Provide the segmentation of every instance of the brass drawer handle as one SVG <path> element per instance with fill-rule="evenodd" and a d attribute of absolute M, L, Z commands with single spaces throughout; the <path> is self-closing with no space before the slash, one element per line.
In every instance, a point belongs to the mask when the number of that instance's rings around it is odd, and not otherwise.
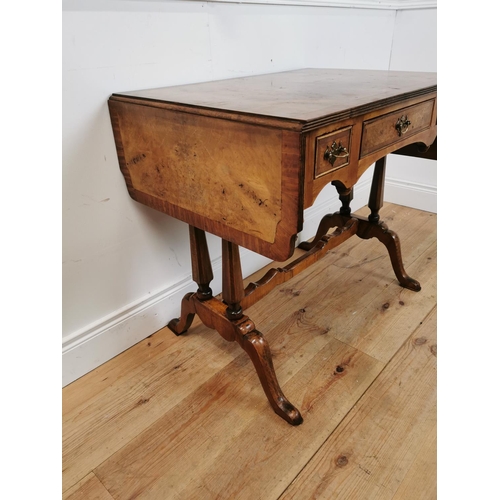
<path fill-rule="evenodd" d="M 395 128 L 397 130 L 398 134 L 400 137 L 407 132 L 410 125 L 411 125 L 411 121 L 408 119 L 407 115 L 402 115 L 397 121 Z"/>
<path fill-rule="evenodd" d="M 342 146 L 340 140 L 338 144 L 334 141 L 331 146 L 326 148 L 324 155 L 324 159 L 329 161 L 329 162 L 333 167 L 334 161 L 335 163 L 336 158 L 344 158 L 349 156 L 349 153 L 346 148 Z"/>

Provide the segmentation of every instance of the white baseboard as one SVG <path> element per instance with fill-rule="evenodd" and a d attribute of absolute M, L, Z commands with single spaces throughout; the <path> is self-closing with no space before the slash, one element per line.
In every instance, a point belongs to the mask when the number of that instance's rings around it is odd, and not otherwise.
<path fill-rule="evenodd" d="M 386 178 L 384 193 L 384 199 L 388 202 L 430 212 L 437 213 L 437 187 L 429 185 L 412 182 L 391 178 Z"/>
<path fill-rule="evenodd" d="M 179 315 L 181 299 L 187 293 L 195 290 L 196 286 L 189 275 L 183 279 L 114 313 L 63 338 L 63 386 L 67 385 L 165 326 L 170 319 Z M 386 197 L 387 201 L 431 211 L 432 206 L 435 206 L 436 189 L 429 186 L 424 186 L 388 178 L 386 185 Z M 332 187 L 330 193 L 321 193 L 318 203 L 304 212 L 304 228 L 299 237 L 298 243 L 314 236 L 321 218 L 326 214 L 338 210 L 341 206 Z M 241 249 L 242 273 L 247 276 L 267 265 L 270 260 L 246 249 Z M 351 205 L 353 212 L 367 204 L 369 191 L 371 169 L 356 185 L 355 196 Z M 215 295 L 221 291 L 221 258 L 219 257 L 212 262 L 215 278 L 211 285 Z M 321 195 L 329 195 L 326 200 L 322 201 Z"/>

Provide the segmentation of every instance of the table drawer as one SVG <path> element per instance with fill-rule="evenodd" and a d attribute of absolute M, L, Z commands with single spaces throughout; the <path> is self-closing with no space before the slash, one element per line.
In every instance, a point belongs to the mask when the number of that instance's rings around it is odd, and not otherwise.
<path fill-rule="evenodd" d="M 431 126 L 433 111 L 435 103 L 434 99 L 404 108 L 392 113 L 363 122 L 361 149 L 361 157 L 403 140 L 408 137 Z"/>
<path fill-rule="evenodd" d="M 316 138 L 315 159 L 315 166 L 314 179 L 340 168 L 348 166 L 350 162 L 351 142 L 351 135 L 352 127 L 350 126 L 326 134 Z"/>

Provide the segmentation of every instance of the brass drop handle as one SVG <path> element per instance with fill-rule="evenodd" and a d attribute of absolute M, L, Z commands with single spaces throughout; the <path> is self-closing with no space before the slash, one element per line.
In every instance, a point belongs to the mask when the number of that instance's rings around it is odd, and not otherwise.
<path fill-rule="evenodd" d="M 324 155 L 324 159 L 329 161 L 329 162 L 333 167 L 334 161 L 335 163 L 336 158 L 344 158 L 349 156 L 349 153 L 345 147 L 344 148 L 339 140 L 338 144 L 334 141 L 331 146 L 326 148 Z"/>
<path fill-rule="evenodd" d="M 395 128 L 397 131 L 399 136 L 401 136 L 407 132 L 410 125 L 411 125 L 411 121 L 408 119 L 407 115 L 403 115 L 398 119 L 396 123 Z"/>

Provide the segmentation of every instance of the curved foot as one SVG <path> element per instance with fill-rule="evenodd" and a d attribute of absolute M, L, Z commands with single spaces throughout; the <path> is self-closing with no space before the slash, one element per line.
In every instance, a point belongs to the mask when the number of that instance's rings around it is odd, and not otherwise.
<path fill-rule="evenodd" d="M 274 411 L 282 418 L 292 425 L 299 425 L 304 421 L 298 409 L 293 406 L 284 395 L 279 385 L 273 365 L 270 348 L 267 342 L 260 331 L 255 330 L 242 336 L 240 340 L 240 344 L 250 357 L 254 365 L 265 393 Z"/>
<path fill-rule="evenodd" d="M 416 280 L 408 276 L 404 284 L 401 280 L 399 280 L 401 285 L 402 286 L 406 288 L 416 292 L 421 291 L 421 287 L 420 283 Z"/>
<path fill-rule="evenodd" d="M 183 298 L 181 304 L 181 317 L 172 319 L 167 325 L 170 330 L 177 335 L 180 335 L 186 332 L 190 327 L 193 321 L 195 314 L 195 310 L 194 305 L 192 301 L 192 296 L 196 294 L 193 293 L 187 293 Z"/>
<path fill-rule="evenodd" d="M 298 248 L 302 249 L 307 251 L 313 248 L 319 240 L 325 236 L 328 232 L 328 230 L 334 227 L 343 227 L 345 218 L 337 212 L 333 214 L 328 214 L 323 217 L 318 227 L 316 235 L 312 241 L 310 242 L 305 241 L 298 245 Z"/>
<path fill-rule="evenodd" d="M 373 224 L 373 236 L 385 245 L 388 250 L 393 269 L 400 284 L 403 287 L 416 292 L 420 291 L 421 287 L 418 281 L 408 276 L 404 268 L 402 258 L 400 241 L 398 235 L 394 232 L 388 229 L 386 225 L 382 223 L 377 224 Z"/>

